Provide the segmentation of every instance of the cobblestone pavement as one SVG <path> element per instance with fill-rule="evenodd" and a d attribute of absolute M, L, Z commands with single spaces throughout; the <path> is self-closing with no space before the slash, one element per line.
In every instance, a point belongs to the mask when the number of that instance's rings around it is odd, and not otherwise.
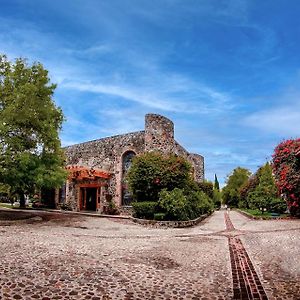
<path fill-rule="evenodd" d="M 224 212 L 216 212 L 204 222 L 193 228 L 177 229 L 153 229 L 134 224 L 126 220 L 117 220 L 57 214 L 37 213 L 15 221 L 7 218 L 1 219 L 0 211 L 0 299 L 161 299 L 232 299 L 233 295 L 230 257 L 227 236 L 239 236 L 252 261 L 270 299 L 299 299 L 299 260 L 297 256 L 299 245 L 300 221 L 252 221 L 237 213 L 230 212 L 231 221 L 237 230 L 225 231 Z"/>
<path fill-rule="evenodd" d="M 264 220 L 250 220 L 246 217 L 236 212 L 231 212 L 230 217 L 235 227 L 240 229 L 242 242 L 251 259 L 254 263 L 257 272 L 262 280 L 261 280 L 269 299 L 300 299 L 300 220 L 272 220 L 268 221 Z"/>
<path fill-rule="evenodd" d="M 268 298 L 263 287 L 260 279 L 246 250 L 245 249 L 241 240 L 238 236 L 229 235 L 228 238 L 232 272 L 233 282 L 233 299 L 245 299 L 249 300 L 253 299 L 264 300 L 268 300 Z M 227 231 L 233 232 L 235 228 L 229 216 L 229 212 L 224 212 L 225 223 Z"/>

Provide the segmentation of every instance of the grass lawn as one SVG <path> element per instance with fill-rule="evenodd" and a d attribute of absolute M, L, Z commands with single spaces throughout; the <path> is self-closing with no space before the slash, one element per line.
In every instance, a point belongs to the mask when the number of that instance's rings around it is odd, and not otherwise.
<path fill-rule="evenodd" d="M 241 209 L 240 210 L 245 212 L 255 217 L 260 218 L 264 217 L 262 218 L 270 219 L 274 217 L 279 218 L 283 218 L 289 216 L 289 214 L 280 214 L 277 216 L 271 215 L 273 214 L 269 212 L 265 212 L 263 213 L 258 209 L 243 209 L 245 208 Z"/>
<path fill-rule="evenodd" d="M 1 207 L 8 208 L 15 208 L 9 203 L 0 203 L 0 209 Z"/>

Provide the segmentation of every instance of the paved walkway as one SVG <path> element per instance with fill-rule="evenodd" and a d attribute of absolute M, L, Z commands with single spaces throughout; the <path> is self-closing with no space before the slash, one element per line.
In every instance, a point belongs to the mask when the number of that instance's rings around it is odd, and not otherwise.
<path fill-rule="evenodd" d="M 203 223 L 193 228 L 179 229 L 152 229 L 133 224 L 128 220 L 101 219 L 81 216 L 68 216 L 59 214 L 32 216 L 28 219 L 18 220 L 2 220 L 0 215 L 0 299 L 158 299 L 249 299 L 249 292 L 246 288 L 248 298 L 243 298 L 246 294 L 243 285 L 234 285 L 237 280 L 232 272 L 233 255 L 238 250 L 230 249 L 230 240 L 238 239 L 243 246 L 242 257 L 246 252 L 249 260 L 241 261 L 252 265 L 251 273 L 259 282 L 268 299 L 300 299 L 300 262 L 299 258 L 300 240 L 300 221 L 253 221 L 235 212 L 230 212 L 225 224 L 224 211 L 216 212 Z M 248 277 L 243 276 L 245 282 L 250 282 Z M 230 220 L 232 228 L 228 227 Z"/>

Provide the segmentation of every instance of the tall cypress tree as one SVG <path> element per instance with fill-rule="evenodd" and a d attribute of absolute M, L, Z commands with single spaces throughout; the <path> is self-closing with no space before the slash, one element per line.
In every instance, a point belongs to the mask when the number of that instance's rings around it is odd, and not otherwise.
<path fill-rule="evenodd" d="M 218 178 L 217 180 L 217 175 L 215 174 L 214 188 L 214 189 L 219 191 L 220 190 L 219 185 Z"/>

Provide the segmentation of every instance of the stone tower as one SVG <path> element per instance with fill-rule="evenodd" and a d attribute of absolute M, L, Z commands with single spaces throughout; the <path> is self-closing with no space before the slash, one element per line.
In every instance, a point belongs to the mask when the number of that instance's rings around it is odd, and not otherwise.
<path fill-rule="evenodd" d="M 174 125 L 172 121 L 163 116 L 156 114 L 147 114 L 145 117 L 145 152 L 156 151 L 160 151 L 164 153 L 169 153 L 173 152 L 174 144 Z"/>

